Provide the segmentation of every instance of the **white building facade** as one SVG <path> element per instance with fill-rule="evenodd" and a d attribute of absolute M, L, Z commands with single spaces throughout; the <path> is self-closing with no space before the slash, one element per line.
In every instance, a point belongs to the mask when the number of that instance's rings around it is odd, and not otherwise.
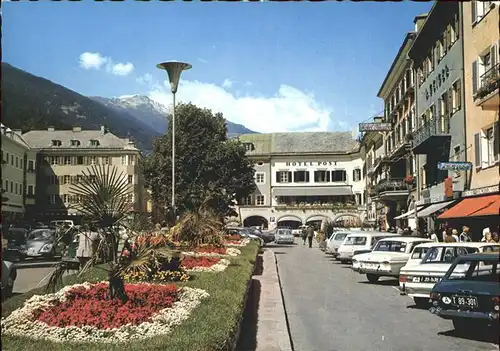
<path fill-rule="evenodd" d="M 293 228 L 308 223 L 320 224 L 323 220 L 350 223 L 354 226 L 360 226 L 366 215 L 364 210 L 366 195 L 365 189 L 363 153 L 358 142 L 354 140 L 350 132 L 322 132 L 318 133 L 284 133 L 243 135 L 239 138 L 246 146 L 248 155 L 255 165 L 256 190 L 247 198 L 240 201 L 237 210 L 239 218 L 233 218 L 233 222 L 247 226 L 259 226 L 271 229 L 277 226 L 289 226 Z"/>

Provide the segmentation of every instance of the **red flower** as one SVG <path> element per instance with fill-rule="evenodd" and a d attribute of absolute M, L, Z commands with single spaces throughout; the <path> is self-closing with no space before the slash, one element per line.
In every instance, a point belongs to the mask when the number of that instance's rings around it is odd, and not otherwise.
<path fill-rule="evenodd" d="M 239 235 L 229 235 L 225 236 L 225 238 L 227 241 L 234 241 L 241 240 L 241 236 Z"/>
<path fill-rule="evenodd" d="M 178 300 L 178 291 L 176 285 L 125 284 L 125 290 L 130 299 L 124 304 L 118 299 L 110 300 L 108 287 L 107 283 L 98 283 L 88 289 L 84 287 L 77 287 L 66 293 L 66 300 L 62 302 L 56 302 L 49 308 L 40 309 L 34 312 L 34 318 L 51 326 L 65 327 L 70 326 L 81 326 L 88 325 L 103 329 L 117 328 L 128 323 L 135 325 L 151 320 L 152 315 L 163 309 L 170 307 Z"/>
<path fill-rule="evenodd" d="M 202 256 L 198 257 L 188 256 L 183 259 L 183 260 L 181 264 L 182 267 L 186 269 L 192 269 L 196 267 L 210 267 L 218 263 L 221 259 L 217 257 L 212 257 Z"/>
<path fill-rule="evenodd" d="M 225 255 L 226 253 L 226 248 L 217 247 L 213 246 L 204 246 L 206 247 L 201 247 L 194 250 L 195 252 L 202 253 L 211 253 Z"/>
<path fill-rule="evenodd" d="M 128 257 L 130 256 L 130 252 L 126 249 L 124 249 L 122 253 L 123 258 L 124 257 Z"/>

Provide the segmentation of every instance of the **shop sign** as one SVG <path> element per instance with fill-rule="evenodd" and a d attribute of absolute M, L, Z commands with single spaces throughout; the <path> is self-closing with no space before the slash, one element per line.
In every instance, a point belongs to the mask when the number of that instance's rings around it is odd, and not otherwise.
<path fill-rule="evenodd" d="M 359 131 L 362 132 L 385 131 L 392 131 L 392 124 L 390 123 L 360 123 L 359 126 Z"/>
<path fill-rule="evenodd" d="M 433 95 L 445 82 L 448 77 L 449 79 L 449 74 L 450 70 L 446 64 L 445 66 L 441 71 L 441 72 L 436 75 L 432 82 L 430 82 L 429 87 L 425 89 L 425 94 L 426 100 L 433 96 Z"/>
<path fill-rule="evenodd" d="M 438 170 L 462 171 L 471 170 L 472 168 L 472 163 L 470 162 L 439 162 L 437 166 Z"/>
<path fill-rule="evenodd" d="M 274 218 L 276 217 L 270 217 L 270 222 L 273 223 L 274 223 L 276 219 Z"/>
<path fill-rule="evenodd" d="M 492 186 L 474 189 L 468 190 L 463 192 L 462 195 L 464 197 L 474 196 L 488 194 L 492 193 L 496 193 L 498 192 L 500 187 L 498 185 L 496 186 Z"/>
<path fill-rule="evenodd" d="M 312 166 L 336 166 L 338 162 L 334 161 L 299 161 L 297 162 L 287 162 L 285 163 L 287 167 L 293 166 L 291 167 L 299 166 L 297 167 Z"/>

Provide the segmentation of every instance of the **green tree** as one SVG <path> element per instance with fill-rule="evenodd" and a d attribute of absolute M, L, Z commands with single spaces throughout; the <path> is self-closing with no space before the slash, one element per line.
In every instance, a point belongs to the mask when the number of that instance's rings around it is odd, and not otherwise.
<path fill-rule="evenodd" d="M 227 140 L 227 133 L 226 122 L 221 113 L 213 114 L 211 110 L 199 108 L 192 104 L 180 104 L 176 107 L 175 154 L 175 196 L 177 215 L 196 210 L 204 206 L 209 208 L 221 218 L 228 215 L 236 215 L 232 208 L 236 200 L 248 196 L 254 189 L 254 170 L 252 164 L 245 155 L 245 149 L 238 140 Z M 154 140 L 152 153 L 145 162 L 145 175 L 155 203 L 166 208 L 170 208 L 171 194 L 171 148 L 172 142 L 171 117 L 170 115 L 167 134 Z"/>

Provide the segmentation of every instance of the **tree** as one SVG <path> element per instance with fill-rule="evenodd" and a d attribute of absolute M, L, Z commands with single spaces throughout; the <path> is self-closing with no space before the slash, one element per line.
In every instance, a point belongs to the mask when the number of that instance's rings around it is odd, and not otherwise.
<path fill-rule="evenodd" d="M 221 113 L 213 114 L 211 110 L 199 108 L 192 104 L 179 104 L 176 108 L 175 153 L 175 202 L 177 215 L 196 210 L 206 205 L 221 219 L 225 216 L 236 214 L 232 208 L 235 204 L 235 200 L 248 196 L 254 189 L 254 170 L 252 164 L 245 155 L 245 149 L 238 140 L 227 140 L 227 133 L 226 122 Z M 172 124 L 170 115 L 167 133 L 153 142 L 153 151 L 145 163 L 145 175 L 152 192 L 153 199 L 157 204 L 166 208 L 170 207 L 171 195 L 171 166 Z"/>

